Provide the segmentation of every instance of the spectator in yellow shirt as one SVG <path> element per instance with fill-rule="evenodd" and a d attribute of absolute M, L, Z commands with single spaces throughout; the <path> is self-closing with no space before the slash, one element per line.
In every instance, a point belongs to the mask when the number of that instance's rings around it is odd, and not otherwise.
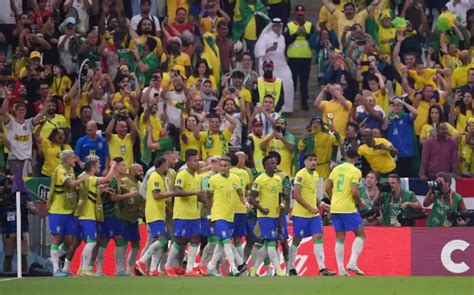
<path fill-rule="evenodd" d="M 396 164 L 394 158 L 398 153 L 397 149 L 387 140 L 383 138 L 374 138 L 373 133 L 371 129 L 364 129 L 362 132 L 362 137 L 363 143 L 358 149 L 358 154 L 366 159 L 372 170 L 378 173 L 383 177 L 388 176 L 388 174 L 393 173 L 396 169 Z"/>
<path fill-rule="evenodd" d="M 136 127 L 132 119 L 128 117 L 124 121 L 123 118 L 118 118 L 116 114 L 109 123 L 105 131 L 105 136 L 109 144 L 109 149 L 110 157 L 113 158 L 120 157 L 124 159 L 126 164 L 127 169 L 133 164 L 134 160 L 133 145 L 136 137 L 137 131 Z M 116 134 L 112 134 L 115 125 Z"/>
<path fill-rule="evenodd" d="M 334 127 L 337 132 L 344 137 L 345 135 L 345 130 L 348 122 L 352 107 L 352 103 L 343 96 L 341 87 L 338 85 L 333 85 L 329 84 L 322 88 L 320 93 L 314 102 L 314 106 L 323 113 L 323 119 L 324 123 L 328 124 L 328 118 L 332 116 L 332 118 L 336 118 L 338 119 L 333 121 Z M 330 101 L 324 100 L 325 96 L 329 93 L 332 97 Z"/>
<path fill-rule="evenodd" d="M 451 79 L 452 79 L 451 85 L 452 89 L 456 89 L 467 84 L 467 76 L 468 70 L 474 66 L 471 62 L 471 54 L 468 50 L 464 50 L 460 52 L 459 57 L 462 63 L 462 66 L 457 68 L 453 71 Z"/>
<path fill-rule="evenodd" d="M 40 128 L 36 132 L 36 140 L 38 144 L 41 148 L 40 152 L 44 155 L 44 163 L 41 170 L 41 174 L 46 177 L 51 177 L 54 170 L 61 162 L 59 155 L 63 150 L 73 150 L 69 145 L 65 144 L 65 135 L 64 130 L 56 128 L 52 130 L 48 138 L 42 138 L 39 134 L 43 125 L 40 125 Z"/>

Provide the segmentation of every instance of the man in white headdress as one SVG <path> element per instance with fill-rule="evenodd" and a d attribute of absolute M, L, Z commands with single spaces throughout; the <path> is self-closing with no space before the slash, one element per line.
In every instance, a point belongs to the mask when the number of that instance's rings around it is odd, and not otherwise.
<path fill-rule="evenodd" d="M 255 50 L 255 57 L 259 59 L 259 74 L 265 76 L 263 64 L 263 60 L 271 60 L 274 66 L 273 73 L 276 77 L 282 80 L 284 92 L 284 103 L 281 111 L 284 113 L 293 112 L 294 88 L 291 71 L 286 61 L 285 50 L 286 46 L 284 37 L 282 34 L 282 23 L 281 19 L 275 18 L 262 32 L 256 43 Z"/>

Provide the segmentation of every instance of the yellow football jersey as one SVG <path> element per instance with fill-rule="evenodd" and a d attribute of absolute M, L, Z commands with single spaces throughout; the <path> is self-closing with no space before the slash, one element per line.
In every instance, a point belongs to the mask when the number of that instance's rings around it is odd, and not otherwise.
<path fill-rule="evenodd" d="M 174 200 L 173 215 L 173 219 L 183 219 L 188 220 L 199 219 L 200 217 L 198 205 L 198 200 L 196 195 L 193 195 L 185 197 L 176 197 Z M 200 186 L 199 177 L 190 173 L 187 169 L 186 169 L 179 172 L 176 177 L 175 184 L 175 188 L 179 188 L 184 191 L 189 192 L 196 192 L 200 190 Z"/>
<path fill-rule="evenodd" d="M 88 196 L 85 200 L 84 202 L 84 206 L 80 216 L 78 216 L 79 221 L 80 220 L 97 220 L 96 211 L 96 206 L 97 198 L 101 198 L 98 189 L 98 177 L 94 176 L 89 176 L 89 187 Z"/>
<path fill-rule="evenodd" d="M 246 170 L 235 167 L 234 167 L 230 169 L 230 173 L 237 176 L 240 180 L 240 184 L 244 197 L 247 191 L 247 188 L 250 182 L 249 174 Z M 234 198 L 235 213 L 247 213 L 247 210 L 240 200 L 240 198 L 236 198 L 235 200 Z"/>
<path fill-rule="evenodd" d="M 147 181 L 147 187 L 145 209 L 145 216 L 147 223 L 159 220 L 165 220 L 166 214 L 165 209 L 166 203 L 166 199 L 162 199 L 158 200 L 153 197 L 155 192 L 163 193 L 167 192 L 166 186 L 163 177 L 159 173 L 155 171 L 149 177 Z"/>
<path fill-rule="evenodd" d="M 280 194 L 283 190 L 282 181 L 280 177 L 276 175 L 274 175 L 271 177 L 264 173 L 256 178 L 252 186 L 252 190 L 258 193 L 259 202 L 262 208 L 267 208 L 270 212 L 266 215 L 265 215 L 259 211 L 257 213 L 257 217 L 263 217 L 278 218 L 280 213 Z"/>
<path fill-rule="evenodd" d="M 213 202 L 211 210 L 211 221 L 224 220 L 229 222 L 233 222 L 234 218 L 235 208 L 235 200 L 240 200 L 238 193 L 239 190 L 241 190 L 241 181 L 238 176 L 234 174 L 230 174 L 228 178 L 219 173 L 211 177 L 209 181 L 209 192 L 211 192 L 213 196 Z"/>
<path fill-rule="evenodd" d="M 306 168 L 302 168 L 295 176 L 294 181 L 294 186 L 299 186 L 301 189 L 301 196 L 307 203 L 313 207 L 317 207 L 317 195 L 319 176 L 317 172 L 315 171 L 311 173 Z M 316 215 L 306 209 L 306 208 L 296 201 L 291 215 L 299 217 L 306 217 L 304 218 L 313 217 L 319 215 L 319 214 Z"/>
<path fill-rule="evenodd" d="M 336 166 L 331 173 L 329 177 L 333 184 L 331 202 L 331 206 L 330 213 L 352 213 L 357 212 L 354 199 L 352 195 L 352 184 L 359 184 L 362 175 L 361 171 L 352 164 L 348 163 L 343 163 L 343 164 Z"/>

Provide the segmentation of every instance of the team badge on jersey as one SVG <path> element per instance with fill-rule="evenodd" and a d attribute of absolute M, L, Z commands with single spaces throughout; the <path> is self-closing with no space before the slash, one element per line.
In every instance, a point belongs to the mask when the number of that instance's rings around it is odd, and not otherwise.
<path fill-rule="evenodd" d="M 121 147 L 120 145 L 120 149 L 121 153 L 125 153 L 126 152 L 126 148 L 123 144 Z"/>
<path fill-rule="evenodd" d="M 298 177 L 297 180 L 297 182 L 301 182 L 302 181 L 302 177 Z"/>

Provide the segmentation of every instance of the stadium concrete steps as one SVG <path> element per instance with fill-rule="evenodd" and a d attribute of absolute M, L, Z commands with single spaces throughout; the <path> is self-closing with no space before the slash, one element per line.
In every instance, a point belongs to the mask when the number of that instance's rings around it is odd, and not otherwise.
<path fill-rule="evenodd" d="M 313 57 L 309 85 L 309 99 L 308 103 L 310 107 L 310 111 L 304 111 L 301 107 L 301 97 L 299 91 L 299 85 L 298 85 L 295 93 L 294 108 L 294 112 L 285 114 L 287 121 L 289 131 L 299 138 L 303 135 L 309 122 L 311 117 L 317 113 L 316 109 L 312 106 L 315 98 L 319 93 L 320 88 L 317 82 L 317 68 Z M 298 4 L 304 4 L 306 11 L 306 19 L 311 22 L 316 26 L 319 14 L 319 10 L 322 5 L 321 1 L 312 0 L 291 0 L 292 8 L 292 14 L 294 11 L 294 7 Z"/>

